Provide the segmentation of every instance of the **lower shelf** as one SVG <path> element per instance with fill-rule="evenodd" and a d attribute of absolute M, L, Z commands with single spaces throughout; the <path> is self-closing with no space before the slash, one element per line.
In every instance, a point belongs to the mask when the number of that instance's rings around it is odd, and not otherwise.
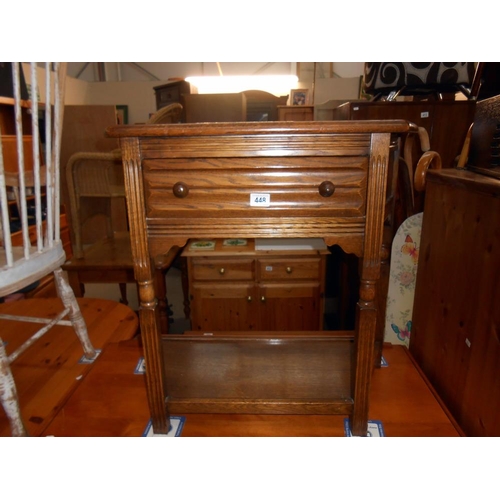
<path fill-rule="evenodd" d="M 245 332 L 204 334 L 191 332 L 181 335 L 170 335 L 162 340 L 167 392 L 168 411 L 176 413 L 251 413 L 274 414 L 351 414 L 353 405 L 351 365 L 353 354 L 353 340 L 351 336 L 328 332 L 289 332 L 285 334 L 274 332 L 251 334 Z"/>

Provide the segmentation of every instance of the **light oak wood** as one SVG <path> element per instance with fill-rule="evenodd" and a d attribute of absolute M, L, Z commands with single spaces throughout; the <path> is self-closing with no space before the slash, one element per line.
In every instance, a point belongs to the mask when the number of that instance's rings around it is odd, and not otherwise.
<path fill-rule="evenodd" d="M 500 346 L 498 330 L 499 318 L 500 234 L 498 230 L 500 223 L 500 180 L 472 172 L 444 169 L 439 172 L 428 172 L 426 203 L 424 212 L 413 316 L 413 325 L 410 350 L 422 369 L 467 435 L 477 437 L 500 436 Z"/>
<path fill-rule="evenodd" d="M 215 234 L 222 238 L 268 237 L 323 237 L 327 245 L 337 244 L 362 258 L 357 324 L 352 365 L 352 410 L 333 402 L 329 410 L 349 414 L 354 435 L 366 435 L 368 414 L 368 400 L 373 363 L 376 317 L 376 284 L 379 276 L 383 223 L 385 216 L 387 172 L 392 134 L 416 133 L 416 128 L 404 121 L 368 122 L 296 122 L 188 124 L 184 125 L 113 127 L 107 130 L 111 136 L 120 138 L 125 176 L 125 183 L 136 278 L 139 284 L 141 331 L 143 336 L 148 397 L 155 433 L 167 433 L 169 420 L 168 391 L 155 293 L 152 261 L 156 255 L 166 252 L 174 245 L 184 246 L 190 237 L 209 238 Z M 268 208 L 250 207 L 249 197 L 252 192 L 269 193 L 273 201 Z M 335 190 L 320 188 L 326 180 L 334 184 Z M 288 411 L 295 412 L 296 405 L 290 401 Z M 227 402 L 220 402 L 222 409 Z"/>
<path fill-rule="evenodd" d="M 294 330 L 321 330 L 323 326 L 325 280 L 325 262 L 328 251 L 321 239 L 322 248 L 298 250 L 281 245 L 272 250 L 255 248 L 255 239 L 246 240 L 245 246 L 224 246 L 223 240 L 217 239 L 213 250 L 191 249 L 194 242 L 188 243 L 182 254 L 187 260 L 188 268 L 191 327 L 194 330 L 213 331 L 230 330 L 252 330 L 256 331 L 271 330 L 281 331 Z"/>
<path fill-rule="evenodd" d="M 40 436 L 93 365 L 78 363 L 83 355 L 82 347 L 71 326 L 57 325 L 50 330 L 10 365 L 16 383 L 20 404 L 21 412 L 29 436 Z M 137 331 L 138 319 L 135 313 L 128 307 L 113 301 L 97 299 L 78 299 L 78 303 L 87 327 L 90 340 L 96 349 L 102 349 L 109 343 L 131 339 Z M 12 315 L 25 315 L 31 317 L 52 318 L 64 309 L 61 300 L 56 298 L 49 299 L 28 299 L 4 304 L 0 304 L 0 313 Z M 39 328 L 39 324 L 0 319 L 0 328 L 3 340 L 7 343 L 6 348 L 7 354 L 12 353 L 26 341 Z M 10 431 L 7 419 L 2 412 L 0 416 L 0 436 L 10 436 Z"/>
<path fill-rule="evenodd" d="M 60 437 L 136 437 L 142 435 L 150 418 L 144 375 L 134 374 L 135 369 L 143 353 L 139 335 L 132 340 L 108 344 L 85 377 L 42 434 Z M 374 372 L 371 386 L 369 419 L 382 421 L 386 437 L 457 437 L 463 434 L 420 371 L 405 347 L 385 345 L 383 352 L 388 366 Z M 224 413 L 213 414 L 199 413 L 185 414 L 186 418 L 181 437 L 341 437 L 345 436 L 343 415 L 303 415 Z"/>

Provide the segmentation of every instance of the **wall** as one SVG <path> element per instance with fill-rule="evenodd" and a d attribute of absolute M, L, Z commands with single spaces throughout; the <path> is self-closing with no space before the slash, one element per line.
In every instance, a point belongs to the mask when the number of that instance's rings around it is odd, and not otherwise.
<path fill-rule="evenodd" d="M 88 104 L 88 83 L 71 77 L 66 77 L 65 100 L 65 104 Z M 45 103 L 46 101 L 46 72 L 45 67 L 37 66 L 36 76 L 38 89 L 37 92 L 39 101 Z M 27 85 L 31 86 L 31 65 L 27 63 L 22 63 L 23 72 Z M 52 96 L 52 103 L 54 96 Z"/>
<path fill-rule="evenodd" d="M 156 111 L 155 97 L 153 88 L 167 82 L 168 78 L 194 76 L 199 75 L 214 76 L 218 74 L 217 63 L 198 63 L 194 62 L 180 63 L 140 63 L 146 70 L 156 76 L 161 75 L 164 80 L 150 80 L 148 75 L 130 63 L 106 63 L 106 73 L 108 78 L 114 78 L 114 81 L 99 82 L 87 81 L 68 77 L 66 88 L 66 104 L 103 104 L 128 105 L 128 120 L 129 124 L 142 123 L 148 120 L 150 114 Z M 364 62 L 337 62 L 335 63 L 316 63 L 315 103 L 319 104 L 332 99 L 348 100 L 357 97 L 359 77 L 363 72 Z M 299 77 L 298 88 L 312 88 L 314 69 L 314 63 L 220 63 L 224 75 L 245 74 L 271 74 L 297 72 Z M 139 78 L 134 81 L 125 81 L 126 78 Z M 91 64 L 86 71 L 92 71 Z M 118 82 L 118 77 L 124 80 Z"/>
<path fill-rule="evenodd" d="M 66 83 L 65 94 L 65 104 L 70 105 L 79 105 L 90 104 L 89 100 L 88 91 L 88 83 L 71 77 L 67 77 Z"/>
<path fill-rule="evenodd" d="M 138 82 L 96 82 L 88 83 L 88 104 L 103 105 L 101 104 L 128 105 L 128 123 L 130 124 L 147 122 L 149 114 L 156 112 L 156 102 L 153 87 L 160 85 L 167 82 L 149 81 L 140 81 Z"/>

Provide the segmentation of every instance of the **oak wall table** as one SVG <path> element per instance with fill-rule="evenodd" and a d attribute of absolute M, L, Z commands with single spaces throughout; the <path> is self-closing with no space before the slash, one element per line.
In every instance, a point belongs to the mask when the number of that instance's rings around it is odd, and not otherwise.
<path fill-rule="evenodd" d="M 139 287 L 140 325 L 144 346 L 147 391 L 154 433 L 168 433 L 170 413 L 259 413 L 344 414 L 349 416 L 353 435 L 366 436 L 376 321 L 376 286 L 380 271 L 380 258 L 386 203 L 386 190 L 391 141 L 397 136 L 416 132 L 415 125 L 402 120 L 387 121 L 207 123 L 194 124 L 116 126 L 106 129 L 109 135 L 120 139 L 122 154 L 135 275 Z M 360 258 L 360 286 L 355 331 L 349 332 L 190 332 L 162 337 L 154 285 L 154 259 L 174 246 L 183 247 L 190 238 L 323 238 L 327 246 L 337 245 Z"/>

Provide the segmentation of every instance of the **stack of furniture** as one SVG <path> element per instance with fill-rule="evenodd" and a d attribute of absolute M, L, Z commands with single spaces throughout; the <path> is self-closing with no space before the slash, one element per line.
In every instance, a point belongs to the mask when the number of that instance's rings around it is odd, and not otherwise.
<path fill-rule="evenodd" d="M 206 122 L 229 122 L 252 121 L 275 121 L 280 120 L 280 108 L 287 103 L 288 96 L 276 96 L 267 92 L 258 90 L 250 90 L 238 93 L 202 94 L 185 93 L 181 95 L 180 100 L 184 109 L 182 121 L 187 123 Z"/>
<path fill-rule="evenodd" d="M 366 120 L 403 119 L 411 122 L 426 130 L 429 140 L 429 148 L 440 155 L 443 168 L 453 168 L 456 164 L 474 116 L 477 91 L 475 85 L 477 78 L 474 63 L 365 63 L 364 73 L 364 91 L 367 95 L 372 96 L 371 100 L 350 101 L 333 110 L 333 120 Z M 424 198 L 416 196 L 415 201 L 417 211 L 422 211 Z M 455 98 L 456 94 L 462 95 L 462 99 Z"/>

